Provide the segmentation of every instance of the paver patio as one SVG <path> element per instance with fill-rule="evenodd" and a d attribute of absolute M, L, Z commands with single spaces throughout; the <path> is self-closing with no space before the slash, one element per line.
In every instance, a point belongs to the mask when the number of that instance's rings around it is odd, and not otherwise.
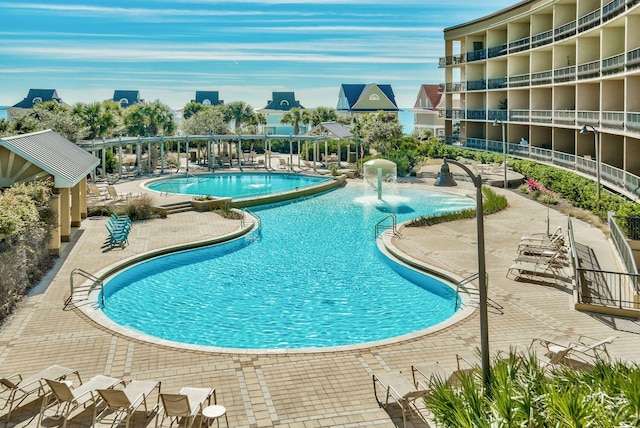
<path fill-rule="evenodd" d="M 183 386 L 215 387 L 219 403 L 226 407 L 230 425 L 234 427 L 315 427 L 326 426 L 367 427 L 371 426 L 392 427 L 402 423 L 400 411 L 380 409 L 373 395 L 371 375 L 376 370 L 402 370 L 409 378 L 411 364 L 437 361 L 446 368 L 455 368 L 455 353 L 472 350 L 479 344 L 479 317 L 477 311 L 465 319 L 431 334 L 385 345 L 331 352 L 266 352 L 262 353 L 189 351 L 136 340 L 101 327 L 75 309 L 62 310 L 69 291 L 70 272 L 76 267 L 94 273 L 121 260 L 150 250 L 227 234 L 241 227 L 239 220 L 225 220 L 213 213 L 186 212 L 159 219 L 134 223 L 127 248 L 107 250 L 101 247 L 106 237 L 105 218 L 88 218 L 75 231 L 58 264 L 58 270 L 46 278 L 39 292 L 26 298 L 0 331 L 0 364 L 2 376 L 18 372 L 28 375 L 55 363 L 79 370 L 83 380 L 99 374 L 130 380 L 161 379 L 163 392 L 177 392 Z M 527 345 L 541 331 L 552 330 L 573 335 L 586 334 L 597 337 L 619 336 L 609 348 L 614 357 L 631 360 L 637 357 L 640 325 L 634 321 L 572 310 L 572 295 L 568 289 L 517 282 L 505 278 L 506 271 L 514 256 L 520 236 L 545 231 L 547 215 L 552 229 L 559 224 L 566 230 L 566 216 L 514 193 L 495 189 L 509 198 L 509 209 L 485 218 L 486 253 L 490 297 L 504 309 L 489 311 L 490 345 L 493 350 L 514 345 Z M 403 228 L 403 238 L 392 241 L 399 250 L 436 268 L 448 271 L 461 278 L 477 272 L 476 231 L 475 219 L 419 228 Z M 594 249 L 602 269 L 619 270 L 610 242 L 600 230 L 574 219 L 577 241 Z M 41 400 L 30 400 L 12 415 L 10 426 L 35 427 Z M 74 416 L 71 426 L 91 427 L 92 409 Z M 133 426 L 154 426 L 155 420 L 136 417 Z M 470 183 L 462 183 L 452 191 L 473 194 Z M 413 416 L 407 425 L 418 427 L 429 426 L 422 420 Z M 129 183 L 118 190 L 139 192 L 138 183 Z M 432 179 L 408 185 L 431 187 Z M 44 418 L 47 427 L 57 423 L 50 418 Z"/>

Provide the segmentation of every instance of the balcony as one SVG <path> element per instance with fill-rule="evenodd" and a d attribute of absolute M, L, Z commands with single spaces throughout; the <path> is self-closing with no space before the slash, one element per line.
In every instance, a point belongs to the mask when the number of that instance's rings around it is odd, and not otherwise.
<path fill-rule="evenodd" d="M 533 73 L 531 75 L 531 84 L 534 85 L 540 85 L 551 84 L 552 82 L 553 72 L 550 70 L 546 71 Z"/>
<path fill-rule="evenodd" d="M 489 48 L 488 49 L 488 58 L 493 58 L 501 56 L 506 54 L 507 52 L 507 45 L 505 44 L 501 44 L 503 45 L 496 46 Z"/>
<path fill-rule="evenodd" d="M 445 111 L 446 120 L 447 119 L 465 119 L 465 111 L 461 109 L 449 109 Z"/>
<path fill-rule="evenodd" d="M 576 35 L 576 21 L 572 21 L 559 27 L 554 30 L 554 40 L 557 41 Z"/>
<path fill-rule="evenodd" d="M 620 54 L 609 57 L 602 60 L 602 74 L 604 75 L 618 73 L 624 71 L 625 53 Z"/>
<path fill-rule="evenodd" d="M 554 123 L 558 124 L 569 125 L 576 125 L 576 110 L 556 110 L 553 114 L 554 119 Z"/>
<path fill-rule="evenodd" d="M 507 88 L 507 79 L 506 77 L 502 77 L 500 78 L 496 78 L 488 79 L 488 89 L 500 89 Z"/>
<path fill-rule="evenodd" d="M 587 124 L 596 127 L 599 125 L 599 118 L 600 114 L 599 111 L 577 111 L 577 123 L 579 126 Z"/>
<path fill-rule="evenodd" d="M 582 32 L 597 26 L 600 24 L 600 17 L 601 13 L 599 9 L 586 14 L 578 19 L 578 32 Z"/>
<path fill-rule="evenodd" d="M 472 51 L 473 52 L 468 52 L 466 55 L 466 60 L 467 62 L 471 62 L 478 61 L 486 59 L 487 52 L 484 48 L 480 50 Z"/>
<path fill-rule="evenodd" d="M 640 133 L 640 113 L 627 113 L 626 118 L 626 129 L 633 132 Z"/>
<path fill-rule="evenodd" d="M 625 0 L 614 0 L 602 7 L 602 17 L 603 23 L 615 17 L 621 13 L 625 10 Z"/>
<path fill-rule="evenodd" d="M 466 114 L 466 119 L 469 120 L 486 120 L 486 110 L 484 109 L 467 109 Z"/>
<path fill-rule="evenodd" d="M 542 123 L 549 123 L 549 124 L 553 122 L 553 114 L 552 110 L 531 110 L 531 122 Z"/>
<path fill-rule="evenodd" d="M 529 122 L 530 120 L 530 111 L 527 109 L 513 109 L 509 111 L 509 121 L 516 122 Z"/>
<path fill-rule="evenodd" d="M 576 80 L 576 66 L 569 66 L 554 70 L 554 82 L 561 83 L 559 82 L 564 82 Z"/>
<path fill-rule="evenodd" d="M 553 30 L 549 30 L 544 32 L 535 35 L 531 37 L 531 47 L 533 48 L 545 45 L 553 42 Z"/>
<path fill-rule="evenodd" d="M 450 83 L 446 83 L 446 92 L 459 92 L 464 91 L 466 86 L 464 82 L 454 82 Z"/>
<path fill-rule="evenodd" d="M 528 74 L 522 74 L 518 75 L 508 76 L 508 83 L 510 88 L 514 87 L 518 87 L 529 86 L 530 84 L 530 75 Z"/>
<path fill-rule="evenodd" d="M 499 120 L 505 122 L 507 121 L 507 110 L 503 109 L 491 109 L 487 112 L 488 114 L 487 119 L 490 121 Z"/>
<path fill-rule="evenodd" d="M 487 83 L 485 79 L 481 79 L 479 80 L 475 80 L 467 81 L 466 84 L 467 91 L 471 91 L 484 90 L 486 89 L 486 85 Z"/>
<path fill-rule="evenodd" d="M 439 68 L 442 68 L 449 65 L 458 65 L 463 63 L 464 61 L 464 54 L 459 54 L 457 55 L 452 55 L 444 57 L 439 58 Z"/>
<path fill-rule="evenodd" d="M 604 112 L 603 110 L 602 115 L 601 126 L 605 128 L 622 129 L 624 128 L 624 120 L 625 116 L 624 112 Z"/>
<path fill-rule="evenodd" d="M 509 52 L 512 53 L 528 50 L 530 47 L 530 37 L 527 37 L 520 39 L 509 43 Z"/>
<path fill-rule="evenodd" d="M 594 61 L 578 65 L 577 73 L 578 79 L 582 79 L 598 77 L 600 76 L 600 61 Z"/>
<path fill-rule="evenodd" d="M 627 61 L 626 65 L 627 69 L 629 69 L 636 68 L 640 66 L 640 48 L 637 48 L 632 50 L 627 53 Z"/>

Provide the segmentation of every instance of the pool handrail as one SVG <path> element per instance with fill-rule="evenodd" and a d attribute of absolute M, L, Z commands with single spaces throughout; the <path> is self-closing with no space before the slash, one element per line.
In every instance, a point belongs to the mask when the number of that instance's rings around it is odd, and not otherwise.
<path fill-rule="evenodd" d="M 66 299 L 63 310 L 71 303 L 75 291 L 74 286 L 74 276 L 79 275 L 83 277 L 88 280 L 93 281 L 89 288 L 88 292 L 92 291 L 98 285 L 100 289 L 100 299 L 101 307 L 105 306 L 105 299 L 103 291 L 103 281 L 99 278 L 84 270 L 80 268 L 74 268 L 70 275 L 70 296 Z"/>
<path fill-rule="evenodd" d="M 246 217 L 247 213 L 256 219 L 257 219 L 257 229 L 261 231 L 261 219 L 258 215 L 246 208 L 242 209 L 241 227 L 244 228 L 246 224 Z"/>
<path fill-rule="evenodd" d="M 376 240 L 380 235 L 379 229 L 392 229 L 393 235 L 399 237 L 403 236 L 397 231 L 397 218 L 395 214 L 389 214 L 377 223 L 376 222 L 374 234 Z M 382 223 L 388 219 L 392 219 L 392 225 L 390 226 L 383 225 Z"/>

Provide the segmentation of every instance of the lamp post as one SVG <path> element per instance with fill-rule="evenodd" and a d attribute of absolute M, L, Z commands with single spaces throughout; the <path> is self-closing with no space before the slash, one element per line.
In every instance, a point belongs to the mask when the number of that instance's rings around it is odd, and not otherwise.
<path fill-rule="evenodd" d="M 597 205 L 597 212 L 600 208 L 600 191 L 601 185 L 600 170 L 601 170 L 600 166 L 601 156 L 599 140 L 599 133 L 593 126 L 585 124 L 582 127 L 580 131 L 581 134 L 585 134 L 593 131 L 594 136 L 596 159 L 596 166 L 597 188 L 597 195 L 596 199 Z"/>
<path fill-rule="evenodd" d="M 496 118 L 493 123 L 493 127 L 501 126 L 502 134 L 502 141 L 504 161 L 504 180 L 503 189 L 507 189 L 508 185 L 507 174 L 507 147 L 505 139 L 506 138 L 505 133 L 505 123 L 501 120 Z"/>
<path fill-rule="evenodd" d="M 474 175 L 472 171 L 463 164 L 456 161 L 444 158 L 439 175 L 433 186 L 451 187 L 457 185 L 449 169 L 448 163 L 456 165 L 463 169 L 471 178 L 476 190 L 476 210 L 478 261 L 479 303 L 480 317 L 480 344 L 482 376 L 485 393 L 487 393 L 489 388 L 490 380 L 489 349 L 488 320 L 488 313 L 487 309 L 488 303 L 485 259 L 483 213 L 482 179 L 480 175 Z"/>

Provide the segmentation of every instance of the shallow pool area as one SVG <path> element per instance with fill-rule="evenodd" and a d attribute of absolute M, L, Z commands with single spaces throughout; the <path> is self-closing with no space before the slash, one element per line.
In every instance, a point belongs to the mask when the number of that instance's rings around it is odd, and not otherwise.
<path fill-rule="evenodd" d="M 252 198 L 286 192 L 291 192 L 331 181 L 331 178 L 296 174 L 274 173 L 218 173 L 216 174 L 209 174 L 182 176 L 151 181 L 145 186 L 151 190 L 163 193 L 221 197 L 231 197 L 235 199 Z"/>
<path fill-rule="evenodd" d="M 392 213 L 401 221 L 420 216 L 473 207 L 473 199 L 403 186 L 384 189 L 382 202 L 369 186 L 348 186 L 314 197 L 252 209 L 262 219 L 262 231 L 227 243 L 163 256 L 136 265 L 117 274 L 105 284 L 105 314 L 116 323 L 139 332 L 169 341 L 222 348 L 247 349 L 292 349 L 321 348 L 374 342 L 420 331 L 446 320 L 455 313 L 453 290 L 447 285 L 391 260 L 379 251 L 374 236 L 375 224 Z"/>

